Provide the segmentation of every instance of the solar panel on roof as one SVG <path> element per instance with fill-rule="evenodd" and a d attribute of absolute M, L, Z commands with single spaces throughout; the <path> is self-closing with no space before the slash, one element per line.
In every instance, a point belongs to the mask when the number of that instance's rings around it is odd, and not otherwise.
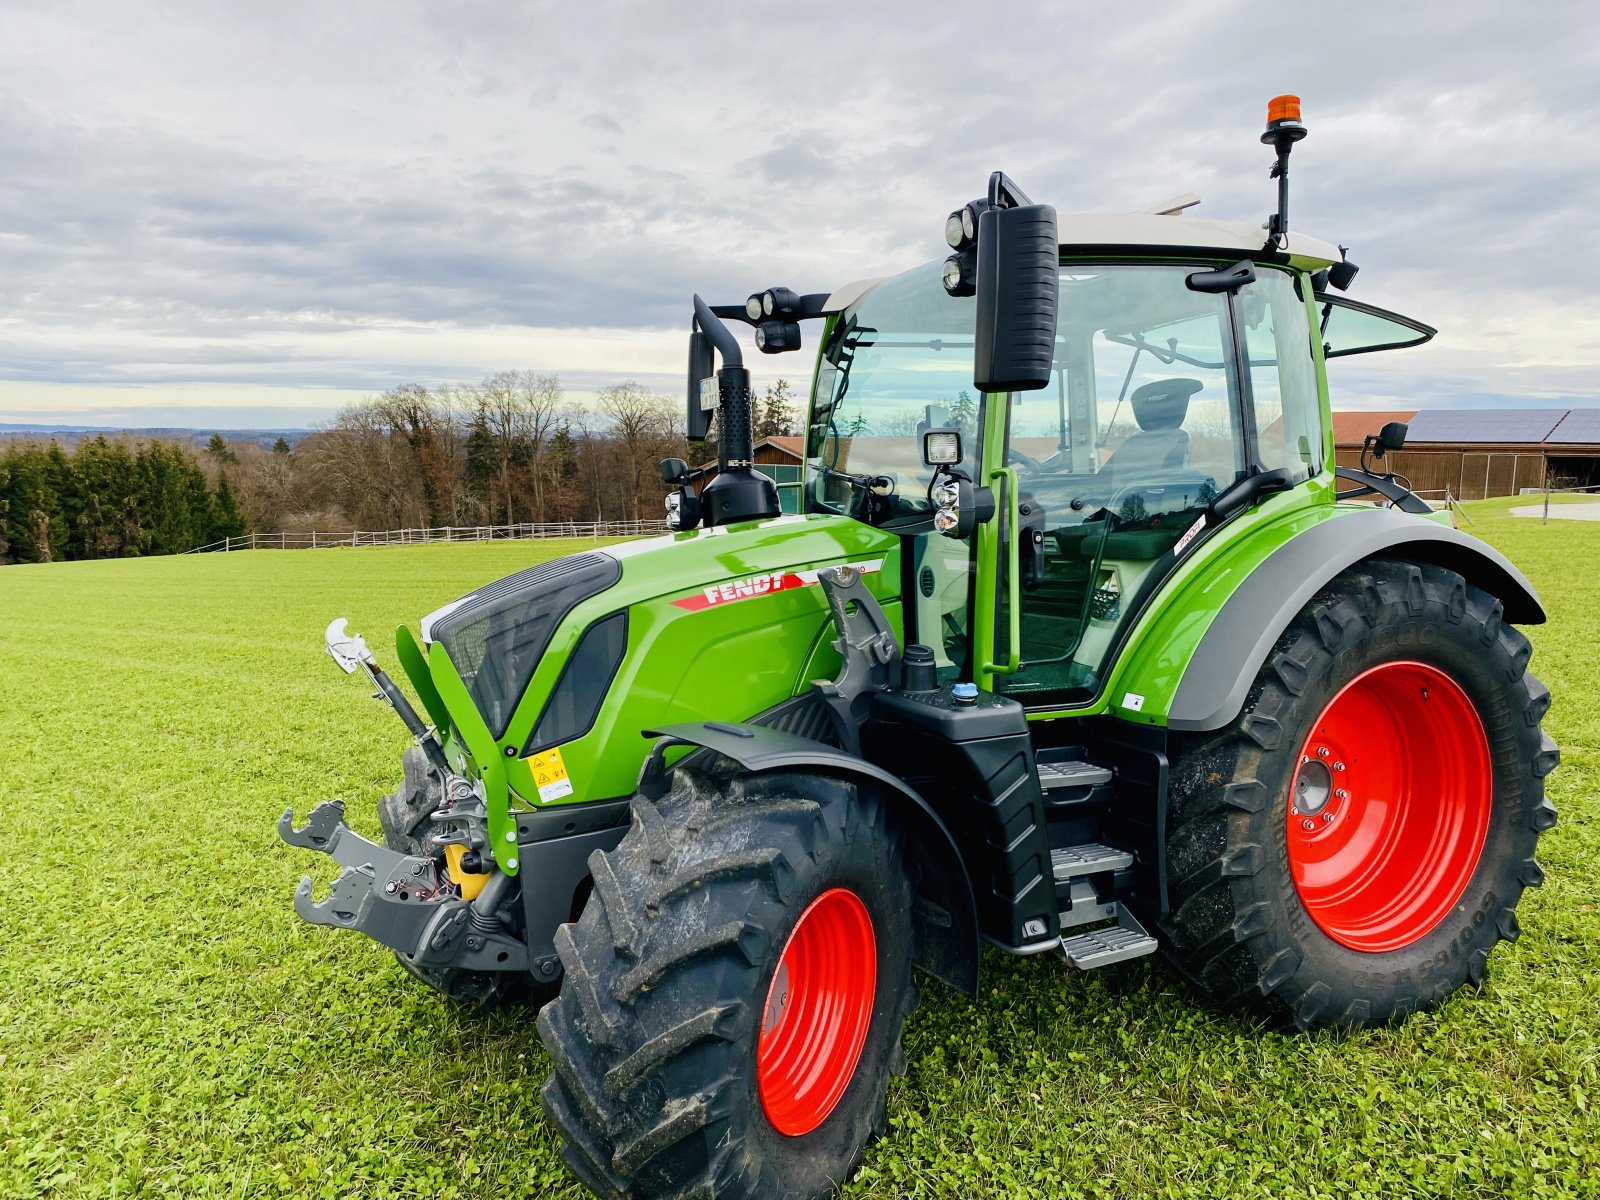
<path fill-rule="evenodd" d="M 1419 411 L 1409 422 L 1408 445 L 1419 443 L 1541 443 L 1567 414 L 1566 409 L 1435 409 Z"/>
<path fill-rule="evenodd" d="M 1550 444 L 1572 444 L 1579 443 L 1600 444 L 1600 409 L 1572 409 L 1563 420 L 1556 426 L 1547 439 Z"/>

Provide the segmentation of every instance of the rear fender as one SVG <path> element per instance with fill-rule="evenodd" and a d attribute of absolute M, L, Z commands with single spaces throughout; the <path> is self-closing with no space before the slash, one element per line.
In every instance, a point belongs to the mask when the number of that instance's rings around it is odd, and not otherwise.
<path fill-rule="evenodd" d="M 1535 591 L 1519 570 L 1493 548 L 1444 524 L 1385 508 L 1376 508 L 1312 525 L 1276 550 L 1233 591 L 1211 622 L 1184 670 L 1168 713 L 1168 729 L 1183 731 L 1212 731 L 1228 725 L 1241 713 L 1250 687 L 1289 621 L 1335 576 L 1365 560 L 1378 558 L 1430 563 L 1452 570 L 1501 601 L 1506 621 L 1522 624 L 1542 624 L 1546 616 Z"/>
<path fill-rule="evenodd" d="M 674 747 L 697 746 L 732 760 L 751 773 L 793 771 L 841 776 L 875 787 L 907 827 L 907 848 L 920 872 L 914 918 L 916 933 L 915 964 L 938 980 L 975 999 L 979 980 L 979 943 L 975 901 L 970 879 L 951 833 L 926 801 L 897 777 L 867 761 L 823 742 L 760 726 L 719 722 L 694 722 L 644 730 L 645 735 L 659 738 L 640 775 L 639 793 L 657 799 L 667 792 L 666 751 Z"/>

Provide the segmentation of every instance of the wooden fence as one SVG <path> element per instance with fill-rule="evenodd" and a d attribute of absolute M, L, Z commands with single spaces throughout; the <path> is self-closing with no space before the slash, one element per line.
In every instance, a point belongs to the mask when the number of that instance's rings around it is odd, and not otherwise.
<path fill-rule="evenodd" d="M 455 526 L 341 533 L 310 531 L 285 531 L 249 534 L 228 538 L 191 549 L 189 553 L 265 550 L 407 545 L 443 542 L 474 542 L 555 538 L 579 539 L 622 538 L 660 535 L 669 531 L 664 519 L 639 521 L 531 523 L 507 525 Z"/>

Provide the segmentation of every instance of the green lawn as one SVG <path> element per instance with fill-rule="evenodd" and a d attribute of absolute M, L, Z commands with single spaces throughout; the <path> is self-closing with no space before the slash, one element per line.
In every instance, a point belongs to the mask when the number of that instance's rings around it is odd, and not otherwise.
<path fill-rule="evenodd" d="M 241 554 L 0 568 L 0 803 L 13 836 L 0 928 L 0 1196 L 575 1196 L 537 1106 L 547 1062 L 527 1015 L 464 1016 L 403 974 L 377 944 L 299 923 L 289 902 L 312 858 L 278 843 L 272 827 L 282 808 L 340 794 L 359 829 L 377 832 L 371 800 L 397 779 L 404 729 L 320 653 L 322 626 L 344 614 L 381 649 L 392 625 L 571 544 L 541 543 Z M 1555 618 L 1534 633 L 1534 666 L 1556 695 L 1547 726 L 1565 752 L 1550 787 L 1563 820 L 1542 844 L 1549 884 L 1524 899 L 1522 940 L 1493 954 L 1490 985 L 1391 1031 L 1289 1037 L 1204 1009 L 1168 969 L 1147 960 L 1081 976 L 1059 962 L 987 957 L 983 1001 L 976 1007 L 929 984 L 907 1031 L 910 1071 L 890 1095 L 891 1136 L 872 1149 L 846 1196 L 1226 1196 L 1361 1197 L 1600 1194 L 1600 887 L 1594 673 L 1600 666 L 1600 524 L 1511 520 L 1501 500 L 1469 506 L 1477 527 L 1533 577 Z"/>

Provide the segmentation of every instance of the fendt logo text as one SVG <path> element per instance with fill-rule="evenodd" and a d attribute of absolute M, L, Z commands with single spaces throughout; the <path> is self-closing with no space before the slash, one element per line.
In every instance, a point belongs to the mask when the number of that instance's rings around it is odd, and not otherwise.
<path fill-rule="evenodd" d="M 793 572 L 771 572 L 704 588 L 700 594 L 684 597 L 671 602 L 676 606 L 691 611 L 697 611 L 793 589 L 818 585 L 818 568 Z M 877 573 L 883 564 L 880 560 L 845 564 L 861 574 Z"/>

